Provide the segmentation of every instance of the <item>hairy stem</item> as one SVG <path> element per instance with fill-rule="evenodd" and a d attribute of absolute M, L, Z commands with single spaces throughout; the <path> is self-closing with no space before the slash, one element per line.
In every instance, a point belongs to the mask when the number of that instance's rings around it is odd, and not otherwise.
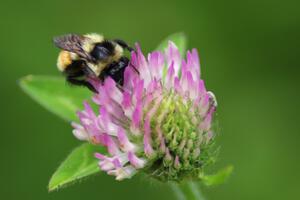
<path fill-rule="evenodd" d="M 170 185 L 176 196 L 178 200 L 206 200 L 202 194 L 202 193 L 199 186 L 196 182 L 190 181 L 187 182 L 179 184 L 175 183 L 171 183 Z"/>

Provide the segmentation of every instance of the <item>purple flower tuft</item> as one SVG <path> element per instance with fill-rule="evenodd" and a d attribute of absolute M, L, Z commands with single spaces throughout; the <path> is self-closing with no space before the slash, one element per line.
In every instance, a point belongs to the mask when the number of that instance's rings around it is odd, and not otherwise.
<path fill-rule="evenodd" d="M 97 145 L 104 145 L 107 149 L 107 156 L 96 152 L 95 156 L 99 161 L 99 168 L 120 180 L 131 177 L 138 171 L 143 171 L 161 180 L 180 180 L 185 177 L 190 177 L 200 171 L 207 161 L 208 150 L 213 139 L 211 127 L 213 115 L 216 109 L 216 102 L 214 94 L 206 90 L 204 82 L 200 77 L 200 65 L 197 50 L 188 51 L 186 60 L 182 59 L 176 45 L 170 41 L 168 46 L 164 53 L 157 51 L 150 53 L 146 59 L 141 50 L 139 45 L 136 45 L 136 51 L 132 52 L 129 66 L 125 70 L 124 86 L 120 87 L 109 77 L 102 83 L 96 80 L 90 80 L 98 92 L 92 99 L 99 108 L 99 113 L 94 112 L 88 103 L 84 102 L 85 110 L 78 112 L 80 124 L 72 123 L 74 135 L 81 140 L 86 140 Z"/>

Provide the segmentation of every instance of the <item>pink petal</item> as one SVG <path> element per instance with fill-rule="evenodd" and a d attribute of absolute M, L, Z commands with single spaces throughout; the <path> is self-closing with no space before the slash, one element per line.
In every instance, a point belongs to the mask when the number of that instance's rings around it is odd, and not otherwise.
<path fill-rule="evenodd" d="M 193 48 L 192 51 L 192 57 L 191 55 L 193 62 L 194 66 L 197 73 L 197 75 L 200 79 L 201 74 L 200 67 L 200 63 L 197 49 Z"/>
<path fill-rule="evenodd" d="M 134 93 L 133 96 L 134 94 L 133 103 L 134 105 L 137 104 L 138 101 L 142 101 L 141 100 L 143 96 L 144 86 L 144 81 L 142 80 L 138 81 L 137 81 L 135 85 L 135 87 L 133 93 Z"/>
<path fill-rule="evenodd" d="M 180 68 L 181 62 L 180 52 L 179 51 L 177 47 L 173 42 L 169 41 L 168 47 L 165 52 L 166 56 L 167 64 L 167 66 L 170 66 L 173 61 L 174 63 L 174 67 L 175 75 L 179 76 L 179 72 L 178 74 Z"/>
<path fill-rule="evenodd" d="M 174 63 L 172 60 L 171 64 L 168 69 L 166 77 L 165 84 L 167 89 L 171 89 L 173 87 L 175 74 Z"/>
<path fill-rule="evenodd" d="M 112 137 L 107 134 L 103 134 L 104 145 L 107 146 L 108 151 L 111 155 L 115 155 L 120 154 L 120 151 L 117 145 L 113 139 L 112 138 Z"/>
<path fill-rule="evenodd" d="M 139 45 L 137 43 L 136 46 L 136 55 L 137 65 L 140 67 L 138 68 L 141 79 L 144 80 L 145 84 L 144 87 L 148 85 L 150 82 L 152 78 L 152 76 L 149 69 L 148 64 L 143 54 Z"/>
<path fill-rule="evenodd" d="M 138 102 L 137 103 L 137 104 L 134 110 L 132 118 L 132 125 L 134 128 L 138 128 L 140 126 L 140 122 L 142 118 L 142 102 L 140 101 Z"/>
<path fill-rule="evenodd" d="M 151 145 L 151 133 L 150 124 L 150 120 L 148 117 L 145 121 L 144 128 L 144 151 L 147 156 L 150 157 L 153 155 L 154 151 Z"/>
<path fill-rule="evenodd" d="M 120 145 L 120 147 L 123 151 L 128 152 L 126 151 L 131 151 L 135 149 L 135 145 L 130 142 L 127 135 L 123 129 L 121 128 L 119 128 L 118 134 L 118 138 Z"/>
<path fill-rule="evenodd" d="M 179 168 L 180 166 L 179 156 L 177 155 L 176 155 L 174 163 L 175 168 Z"/>
<path fill-rule="evenodd" d="M 116 83 L 115 82 L 112 78 L 109 77 L 105 79 L 104 86 L 107 94 L 109 94 L 111 99 L 118 103 L 119 104 L 121 104 L 122 98 L 122 94 L 120 90 L 116 87 Z"/>
<path fill-rule="evenodd" d="M 93 118 L 96 118 L 96 116 L 94 112 L 91 107 L 87 101 L 84 101 L 84 110 L 87 114 L 88 115 Z"/>
<path fill-rule="evenodd" d="M 148 55 L 149 68 L 153 78 L 157 78 L 155 79 L 160 80 L 162 78 L 162 74 L 164 66 L 164 58 L 162 53 L 158 51 L 155 51 L 151 53 Z"/>
<path fill-rule="evenodd" d="M 125 90 L 126 92 L 126 90 L 131 91 L 134 86 L 134 80 L 138 78 L 138 74 L 137 73 L 133 68 L 133 64 L 131 63 L 132 64 L 127 67 L 126 68 L 124 72 L 124 80 L 123 87 Z M 131 62 L 133 62 L 132 59 Z M 134 66 L 135 68 L 137 67 L 135 66 Z"/>
<path fill-rule="evenodd" d="M 128 160 L 130 161 L 131 165 L 133 165 L 135 168 L 140 169 L 138 168 L 143 168 L 145 165 L 145 160 L 139 158 L 131 151 L 129 152 L 128 153 Z"/>
<path fill-rule="evenodd" d="M 201 124 L 200 123 L 200 128 L 205 131 L 208 131 L 211 127 L 212 116 L 214 112 L 214 108 L 212 108 L 207 114 L 205 118 Z"/>
<path fill-rule="evenodd" d="M 73 132 L 72 130 L 74 136 L 78 139 L 84 141 L 89 140 L 89 136 L 87 131 L 85 130 L 83 126 L 74 122 L 71 123 L 71 124 L 74 129 Z"/>
<path fill-rule="evenodd" d="M 175 77 L 174 80 L 174 87 L 176 92 L 177 92 L 181 95 L 183 95 L 183 90 L 181 86 L 180 81 L 178 77 Z"/>

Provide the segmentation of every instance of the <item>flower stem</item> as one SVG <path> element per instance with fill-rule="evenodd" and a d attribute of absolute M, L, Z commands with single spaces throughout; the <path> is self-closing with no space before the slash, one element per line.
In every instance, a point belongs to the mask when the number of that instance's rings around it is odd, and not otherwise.
<path fill-rule="evenodd" d="M 203 196 L 198 183 L 191 181 L 190 181 L 183 183 L 179 184 L 175 183 L 171 183 L 170 185 L 176 196 L 178 200 L 205 200 L 204 196 Z"/>

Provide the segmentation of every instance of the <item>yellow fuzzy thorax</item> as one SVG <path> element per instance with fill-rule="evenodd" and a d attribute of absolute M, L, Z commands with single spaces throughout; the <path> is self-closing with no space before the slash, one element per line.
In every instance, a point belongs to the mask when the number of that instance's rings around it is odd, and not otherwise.
<path fill-rule="evenodd" d="M 85 52 L 91 52 L 93 49 L 96 43 L 100 43 L 104 41 L 104 36 L 99 34 L 93 33 L 89 34 L 84 35 L 85 39 L 84 43 L 83 43 L 82 47 Z"/>

